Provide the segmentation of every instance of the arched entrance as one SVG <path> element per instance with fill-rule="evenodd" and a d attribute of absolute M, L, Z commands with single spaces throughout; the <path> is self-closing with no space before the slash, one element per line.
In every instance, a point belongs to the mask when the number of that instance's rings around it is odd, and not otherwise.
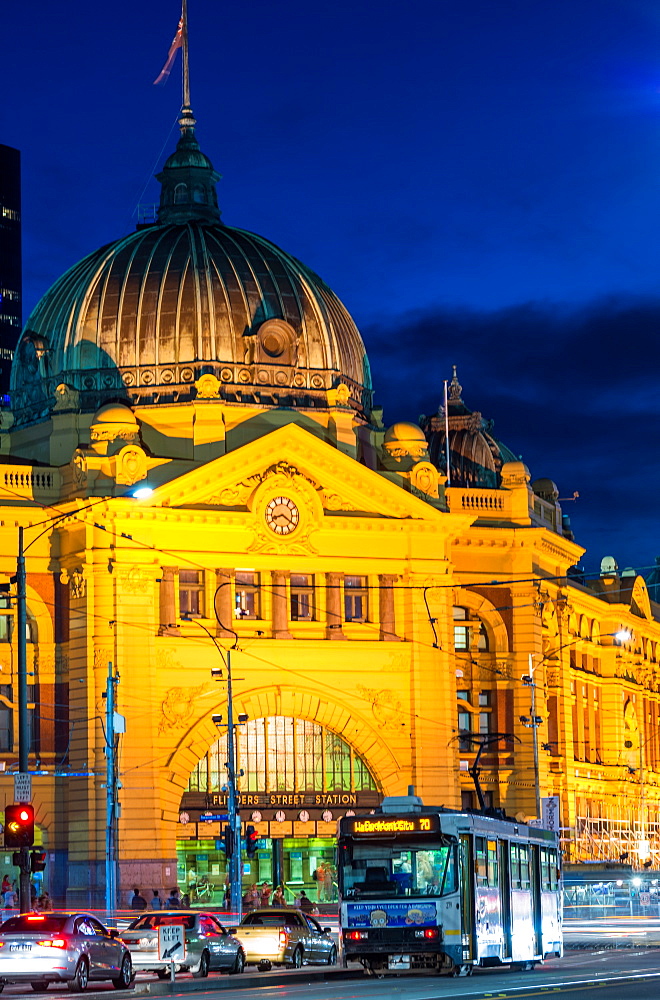
<path fill-rule="evenodd" d="M 261 836 L 254 859 L 243 854 L 243 892 L 255 884 L 283 885 L 286 901 L 291 903 L 303 888 L 309 897 L 322 903 L 336 900 L 335 841 L 337 819 L 350 810 L 375 808 L 381 798 L 377 784 L 365 762 L 342 737 L 314 721 L 279 715 L 253 719 L 236 728 L 236 751 L 242 825 L 252 824 Z M 226 808 L 226 736 L 220 737 L 193 769 L 181 806 L 185 830 L 190 829 L 191 839 L 177 841 L 179 887 L 190 895 L 191 901 L 222 904 L 227 865 L 219 840 Z"/>

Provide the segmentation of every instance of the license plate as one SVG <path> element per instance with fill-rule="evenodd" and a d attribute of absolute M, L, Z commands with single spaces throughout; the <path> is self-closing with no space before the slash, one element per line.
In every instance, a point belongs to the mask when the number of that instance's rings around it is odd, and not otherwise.
<path fill-rule="evenodd" d="M 138 946 L 140 950 L 156 950 L 156 940 L 151 938 L 144 938 L 139 940 Z"/>
<path fill-rule="evenodd" d="M 388 967 L 390 970 L 403 969 L 410 969 L 410 955 L 390 955 L 388 961 Z"/>
<path fill-rule="evenodd" d="M 31 951 L 32 943 L 14 943 L 10 945 L 10 952 L 26 952 Z"/>

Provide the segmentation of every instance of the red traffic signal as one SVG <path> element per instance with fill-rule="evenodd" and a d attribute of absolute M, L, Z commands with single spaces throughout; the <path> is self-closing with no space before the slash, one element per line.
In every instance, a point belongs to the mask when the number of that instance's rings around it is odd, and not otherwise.
<path fill-rule="evenodd" d="M 254 857 L 257 849 L 258 842 L 260 838 L 260 834 L 255 829 L 253 825 L 247 825 L 245 832 L 245 847 L 248 858 Z"/>
<path fill-rule="evenodd" d="M 12 804 L 5 807 L 4 836 L 4 848 L 12 848 L 31 847 L 34 842 L 34 807 L 29 804 Z"/>
<path fill-rule="evenodd" d="M 46 852 L 42 851 L 32 851 L 30 855 L 30 870 L 32 873 L 43 872 L 46 866 Z"/>

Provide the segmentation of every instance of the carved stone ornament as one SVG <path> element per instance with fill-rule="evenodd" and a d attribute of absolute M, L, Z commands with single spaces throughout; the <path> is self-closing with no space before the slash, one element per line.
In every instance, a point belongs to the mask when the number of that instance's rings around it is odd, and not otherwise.
<path fill-rule="evenodd" d="M 345 383 L 341 383 L 334 388 L 327 390 L 327 398 L 329 406 L 345 406 L 348 404 L 350 397 L 350 389 Z"/>
<path fill-rule="evenodd" d="M 371 709 L 380 729 L 391 731 L 401 729 L 403 707 L 401 701 L 393 691 L 388 689 L 370 689 L 358 684 L 356 688 L 357 692 L 362 698 L 371 703 Z"/>
<path fill-rule="evenodd" d="M 70 595 L 72 599 L 84 598 L 86 595 L 86 580 L 84 576 L 82 568 L 71 570 L 68 576 Z"/>
<path fill-rule="evenodd" d="M 79 392 L 74 388 L 62 382 L 55 388 L 54 392 L 55 400 L 54 411 L 71 410 L 77 410 L 79 407 Z"/>
<path fill-rule="evenodd" d="M 270 467 L 263 473 L 257 474 L 223 490 L 218 494 L 209 498 L 208 503 L 229 507 L 246 506 L 253 510 L 254 506 L 252 499 L 260 485 L 276 476 L 284 476 L 286 480 L 306 483 L 315 491 L 323 508 L 334 511 L 353 511 L 357 509 L 354 505 L 343 499 L 338 493 L 333 490 L 322 488 L 313 480 L 302 473 L 295 467 L 285 462 L 281 462 Z"/>
<path fill-rule="evenodd" d="M 147 571 L 137 566 L 131 567 L 116 567 L 114 570 L 114 575 L 118 582 L 118 586 L 120 593 L 127 593 L 133 595 L 142 595 L 148 592 L 154 581 Z"/>
<path fill-rule="evenodd" d="M 164 733 L 172 730 L 188 728 L 197 711 L 196 700 L 215 687 L 212 683 L 207 682 L 194 687 L 173 687 L 168 689 L 161 705 L 161 713 L 159 723 L 159 733 Z"/>
<path fill-rule="evenodd" d="M 428 462 L 420 462 L 413 466 L 410 475 L 411 486 L 422 495 L 438 498 L 439 494 L 438 489 L 438 471 L 432 463 Z"/>
<path fill-rule="evenodd" d="M 358 509 L 355 506 L 345 500 L 338 494 L 330 490 L 322 489 L 319 493 L 323 507 L 328 510 L 335 511 L 354 511 Z"/>
<path fill-rule="evenodd" d="M 139 445 L 130 445 L 121 449 L 116 458 L 116 465 L 115 480 L 118 484 L 130 486 L 146 478 L 147 474 L 147 459 L 144 451 Z"/>
<path fill-rule="evenodd" d="M 197 398 L 202 399 L 217 399 L 220 395 L 220 389 L 221 383 L 214 374 L 208 373 L 200 376 L 194 384 L 197 391 Z"/>
<path fill-rule="evenodd" d="M 77 449 L 74 453 L 71 459 L 72 476 L 75 487 L 83 487 L 86 485 L 88 476 L 88 464 L 86 455 L 81 449 Z"/>

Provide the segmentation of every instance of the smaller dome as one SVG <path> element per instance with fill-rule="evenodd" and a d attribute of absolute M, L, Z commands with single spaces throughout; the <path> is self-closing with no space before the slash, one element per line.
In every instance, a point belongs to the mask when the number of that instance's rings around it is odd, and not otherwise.
<path fill-rule="evenodd" d="M 137 420 L 133 412 L 126 406 L 117 402 L 106 404 L 99 408 L 93 416 L 92 424 L 104 424 L 108 423 L 137 426 Z"/>
<path fill-rule="evenodd" d="M 516 460 L 517 456 L 492 434 L 493 422 L 483 418 L 480 412 L 470 410 L 462 400 L 462 389 L 454 366 L 453 378 L 448 388 L 447 414 L 442 406 L 437 414 L 419 418 L 428 442 L 430 459 L 439 470 L 448 474 L 449 485 L 461 487 L 498 488 L 506 464 Z M 449 433 L 449 472 L 447 473 L 447 429 Z"/>
<path fill-rule="evenodd" d="M 552 503 L 556 503 L 559 496 L 559 490 L 557 485 L 551 479 L 543 477 L 536 480 L 532 483 L 532 489 L 534 493 L 542 499 L 546 500 Z"/>
<path fill-rule="evenodd" d="M 405 422 L 398 422 L 389 427 L 386 432 L 384 438 L 384 442 L 423 442 L 426 448 L 426 438 L 423 430 L 417 425 Z"/>

